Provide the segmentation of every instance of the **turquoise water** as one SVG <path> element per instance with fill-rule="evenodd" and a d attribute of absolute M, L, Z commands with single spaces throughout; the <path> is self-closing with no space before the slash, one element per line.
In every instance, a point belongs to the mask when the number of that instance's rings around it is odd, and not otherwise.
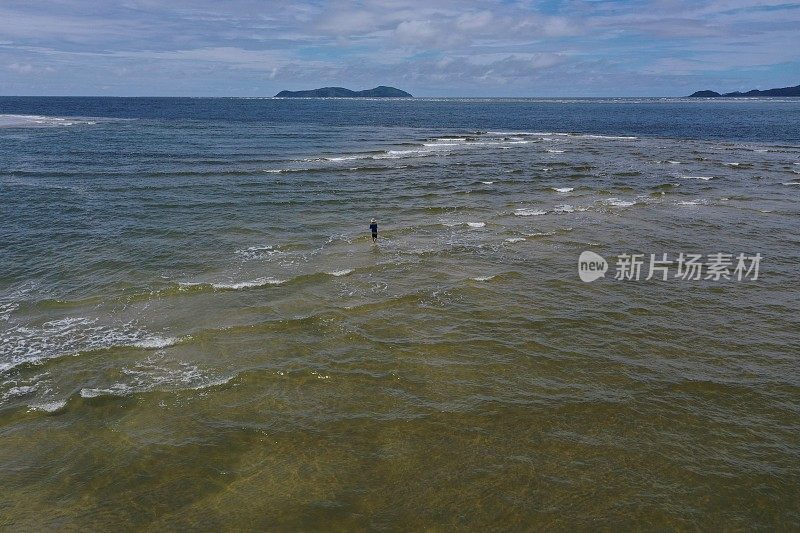
<path fill-rule="evenodd" d="M 761 528 L 795 529 L 799 526 L 800 403 L 797 270 L 800 167 L 800 103 L 791 101 L 585 100 L 317 100 L 0 98 L 0 243 L 0 526 L 15 529 L 76 527 L 279 529 Z M 681 254 L 762 254 L 758 280 L 613 280 L 615 260 L 625 253 Z M 578 256 L 590 249 L 610 262 L 607 278 L 584 284 L 577 275 Z M 372 245 L 367 226 L 373 216 L 379 220 L 380 244 Z"/>

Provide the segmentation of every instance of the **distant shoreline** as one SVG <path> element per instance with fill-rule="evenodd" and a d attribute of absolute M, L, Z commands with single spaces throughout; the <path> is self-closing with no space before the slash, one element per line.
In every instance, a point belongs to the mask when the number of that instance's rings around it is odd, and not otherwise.
<path fill-rule="evenodd" d="M 727 97 L 731 98 L 750 97 L 800 97 L 800 85 L 792 87 L 777 88 L 765 90 L 752 90 L 745 92 L 738 91 L 726 93 L 720 93 L 710 90 L 705 90 L 697 91 L 688 96 L 690 98 L 710 98 Z"/>
<path fill-rule="evenodd" d="M 317 98 L 321 97 L 326 98 L 361 98 L 368 97 L 389 98 L 414 98 L 411 94 L 394 87 L 384 86 L 379 86 L 372 89 L 357 91 L 340 87 L 327 87 L 309 90 L 293 91 L 283 90 L 274 96 L 278 98 Z"/>

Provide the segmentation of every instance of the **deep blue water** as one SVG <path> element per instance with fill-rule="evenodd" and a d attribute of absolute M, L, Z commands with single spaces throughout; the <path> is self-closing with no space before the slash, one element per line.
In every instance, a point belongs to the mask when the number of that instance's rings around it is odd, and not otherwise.
<path fill-rule="evenodd" d="M 107 117 L 238 122 L 266 122 L 276 124 L 318 124 L 334 126 L 400 126 L 418 128 L 463 128 L 481 130 L 502 128 L 624 135 L 643 135 L 684 138 L 787 142 L 800 142 L 800 99 L 676 99 L 650 98 L 588 99 L 308 99 L 182 98 L 35 97 L 0 97 L 0 114 L 31 114 L 53 116 Z"/>

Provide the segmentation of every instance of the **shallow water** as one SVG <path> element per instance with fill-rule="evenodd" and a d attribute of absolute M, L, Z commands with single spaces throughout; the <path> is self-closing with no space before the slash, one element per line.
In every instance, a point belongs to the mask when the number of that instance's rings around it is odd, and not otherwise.
<path fill-rule="evenodd" d="M 0 526 L 17 529 L 69 527 L 322 528 L 749 528 L 800 528 L 800 339 L 797 332 L 798 197 L 800 193 L 800 103 L 788 101 L 584 100 L 430 100 L 404 101 L 0 98 L 0 204 L 3 215 L 0 284 Z M 614 259 L 624 253 L 762 254 L 758 280 L 613 280 Z M 607 278 L 586 284 L 578 278 L 577 259 L 589 249 L 612 262 Z M 380 221 L 380 244 L 373 247 L 367 229 L 372 216 Z"/>

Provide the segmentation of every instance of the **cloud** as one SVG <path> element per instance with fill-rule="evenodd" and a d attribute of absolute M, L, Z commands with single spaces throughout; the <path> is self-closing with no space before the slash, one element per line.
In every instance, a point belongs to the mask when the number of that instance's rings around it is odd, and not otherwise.
<path fill-rule="evenodd" d="M 800 76 L 796 29 L 800 24 L 800 5 L 773 0 L 634 0 L 619 2 L 564 0 L 560 2 L 461 0 L 362 0 L 358 2 L 303 0 L 230 0 L 223 3 L 216 0 L 130 0 L 102 3 L 86 0 L 5 1 L 0 9 L 0 66 L 0 88 L 18 93 L 45 91 L 55 94 L 72 91 L 87 95 L 100 85 L 122 92 L 201 94 L 269 94 L 283 88 L 336 84 L 347 85 L 395 84 L 418 94 L 465 94 L 479 89 L 484 94 L 610 94 L 636 91 L 642 94 L 682 94 L 687 83 L 724 89 L 723 82 L 794 84 Z M 59 76 L 40 76 L 58 70 Z"/>
<path fill-rule="evenodd" d="M 55 68 L 48 66 L 36 66 L 32 64 L 28 63 L 21 63 L 15 62 L 6 66 L 11 71 L 15 73 L 24 75 L 31 74 L 48 73 L 55 72 Z"/>

